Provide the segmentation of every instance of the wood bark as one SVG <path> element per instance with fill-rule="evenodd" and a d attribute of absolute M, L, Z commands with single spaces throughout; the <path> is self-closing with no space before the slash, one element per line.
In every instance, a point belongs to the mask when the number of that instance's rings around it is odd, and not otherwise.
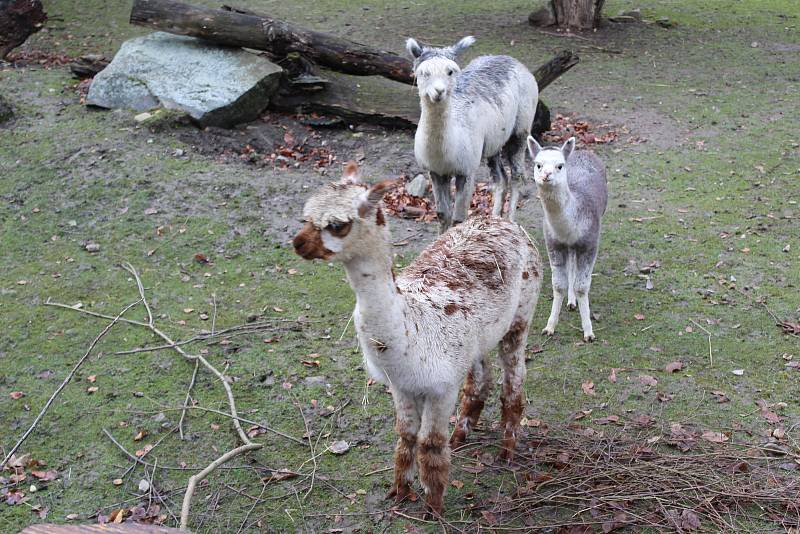
<path fill-rule="evenodd" d="M 283 57 L 292 52 L 298 52 L 319 65 L 354 75 L 379 75 L 408 84 L 413 83 L 410 61 L 403 57 L 355 42 L 323 33 L 305 29 L 268 16 L 228 9 L 223 10 L 198 7 L 171 0 L 134 0 L 130 20 L 132 24 L 150 27 L 163 31 L 200 38 L 220 44 L 264 50 L 277 57 Z"/>
<path fill-rule="evenodd" d="M 586 30 L 597 28 L 600 24 L 602 8 L 605 0 L 552 0 L 553 11 L 555 15 L 556 23 L 559 27 Z"/>
<path fill-rule="evenodd" d="M 28 37 L 42 28 L 47 19 L 41 0 L 0 0 L 0 59 L 5 59 L 10 51 L 24 43 Z"/>

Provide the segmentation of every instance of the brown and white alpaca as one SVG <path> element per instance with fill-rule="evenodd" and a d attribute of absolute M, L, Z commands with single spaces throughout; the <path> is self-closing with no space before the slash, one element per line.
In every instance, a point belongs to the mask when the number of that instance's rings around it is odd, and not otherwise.
<path fill-rule="evenodd" d="M 441 514 L 450 465 L 450 444 L 461 444 L 479 416 L 491 387 L 491 369 L 486 355 L 497 346 L 504 375 L 501 397 L 504 434 L 501 458 L 512 458 L 524 403 L 523 383 L 526 372 L 524 353 L 528 331 L 540 291 L 542 269 L 540 255 L 521 227 L 505 219 L 480 217 L 470 219 L 440 236 L 397 276 L 393 273 L 390 234 L 380 206 L 383 195 L 394 183 L 388 180 L 369 187 L 359 183 L 357 165 L 350 163 L 341 182 L 323 187 L 307 201 L 304 210 L 305 226 L 294 238 L 295 251 L 306 259 L 341 260 L 357 299 L 353 318 L 369 376 L 387 385 L 394 398 L 398 438 L 395 454 L 395 480 L 389 495 L 401 501 L 414 493 L 411 487 L 416 463 L 430 512 Z M 463 383 L 463 391 L 459 419 L 451 440 L 447 439 L 449 421 Z"/>

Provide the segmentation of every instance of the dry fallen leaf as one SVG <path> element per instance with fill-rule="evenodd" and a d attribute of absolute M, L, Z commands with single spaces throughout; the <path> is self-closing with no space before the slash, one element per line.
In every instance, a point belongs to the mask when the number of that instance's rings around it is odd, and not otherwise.
<path fill-rule="evenodd" d="M 464 484 L 462 481 L 455 479 L 451 481 L 451 485 L 457 489 L 459 489 L 463 488 Z"/>
<path fill-rule="evenodd" d="M 721 403 L 729 402 L 730 400 L 725 392 L 717 390 L 713 391 L 712 390 L 712 394 L 715 398 L 716 402 Z"/>
<path fill-rule="evenodd" d="M 594 390 L 594 385 L 593 381 L 589 380 L 583 382 L 581 386 L 582 391 L 587 395 L 591 396 L 595 396 L 596 394 Z"/>
<path fill-rule="evenodd" d="M 643 375 L 645 374 L 638 376 L 638 380 L 643 384 L 649 386 L 655 386 L 658 384 L 658 380 L 652 376 L 650 375 Z"/>
<path fill-rule="evenodd" d="M 703 432 L 701 437 L 705 440 L 714 443 L 721 443 L 725 442 L 729 440 L 728 436 L 720 432 L 712 431 L 708 430 Z"/>
<path fill-rule="evenodd" d="M 9 393 L 9 397 L 14 400 L 18 400 L 26 395 L 21 391 L 14 391 Z"/>
<path fill-rule="evenodd" d="M 112 484 L 116 486 L 119 486 L 123 484 L 123 479 L 119 478 L 112 480 Z"/>
<path fill-rule="evenodd" d="M 669 373 L 673 373 L 679 371 L 683 369 L 683 365 L 682 362 L 678 361 L 673 361 L 675 362 L 668 363 L 665 367 L 665 372 Z"/>
<path fill-rule="evenodd" d="M 87 391 L 88 394 L 92 394 L 98 391 L 99 388 L 96 386 L 90 386 L 92 387 L 88 387 L 86 391 Z"/>
<path fill-rule="evenodd" d="M 44 482 L 51 481 L 55 480 L 58 476 L 57 470 L 48 470 L 46 471 L 34 470 L 30 472 L 32 476 Z"/>
<path fill-rule="evenodd" d="M 640 313 L 638 313 L 634 315 L 634 317 L 637 321 L 641 321 L 645 320 L 646 317 L 642 314 Z"/>

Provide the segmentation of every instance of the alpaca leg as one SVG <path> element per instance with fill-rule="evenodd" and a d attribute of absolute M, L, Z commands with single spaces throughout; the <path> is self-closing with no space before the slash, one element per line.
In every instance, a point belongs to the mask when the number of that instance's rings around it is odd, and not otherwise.
<path fill-rule="evenodd" d="M 522 387 L 526 373 L 525 359 L 524 352 L 526 344 L 530 318 L 517 317 L 500 343 L 499 350 L 500 359 L 504 372 L 504 377 L 501 396 L 502 413 L 501 422 L 504 432 L 502 447 L 500 458 L 509 461 L 513 459 L 519 428 L 524 406 L 524 391 Z"/>
<path fill-rule="evenodd" d="M 458 391 L 454 390 L 438 397 L 426 397 L 423 410 L 420 431 L 418 435 L 417 450 L 417 463 L 421 482 L 426 494 L 425 500 L 427 510 L 435 515 L 442 515 L 444 494 L 448 484 L 450 463 L 450 448 L 447 437 L 450 416 L 457 397 Z"/>
<path fill-rule="evenodd" d="M 452 219 L 453 225 L 459 224 L 467 218 L 468 210 L 470 206 L 475 186 L 473 176 L 455 176 L 455 184 L 456 188 L 454 209 Z"/>
<path fill-rule="evenodd" d="M 575 293 L 580 314 L 584 341 L 591 342 L 596 339 L 593 330 L 589 302 L 589 292 L 591 284 L 591 277 L 597 253 L 597 248 L 593 247 L 577 251 L 576 256 Z"/>
<path fill-rule="evenodd" d="M 469 372 L 463 385 L 460 409 L 455 429 L 450 440 L 451 447 L 455 447 L 464 443 L 467 435 L 477 422 L 491 389 L 491 371 L 485 357 L 475 363 Z"/>
<path fill-rule="evenodd" d="M 526 141 L 528 132 L 521 133 L 512 135 L 504 146 L 503 152 L 507 154 L 511 169 L 510 192 L 508 219 L 514 222 L 519 196 L 519 189 L 523 187 L 527 180 L 527 170 L 525 164 Z"/>
<path fill-rule="evenodd" d="M 437 215 L 440 227 L 440 233 L 446 231 L 452 224 L 452 202 L 450 186 L 451 177 L 436 174 L 432 172 L 430 174 L 436 206 Z"/>
<path fill-rule="evenodd" d="M 569 286 L 568 289 L 567 308 L 573 312 L 577 307 L 577 302 L 575 292 L 576 270 L 576 252 L 572 249 L 568 256 L 568 282 Z"/>
<path fill-rule="evenodd" d="M 398 438 L 395 450 L 395 477 L 393 486 L 386 498 L 394 497 L 398 503 L 414 495 L 412 485 L 415 468 L 415 450 L 420 424 L 420 417 L 418 401 L 412 396 L 393 389 L 392 393 L 396 412 L 396 430 Z"/>
<path fill-rule="evenodd" d="M 502 161 L 501 152 L 496 155 L 488 158 L 487 162 L 493 183 L 493 198 L 492 215 L 496 217 L 501 217 L 506 194 L 508 186 L 508 179 Z"/>
<path fill-rule="evenodd" d="M 557 245 L 548 240 L 546 235 L 548 255 L 550 259 L 553 294 L 553 300 L 550 315 L 547 324 L 542 333 L 546 335 L 553 335 L 558 322 L 561 308 L 564 299 L 568 291 L 568 273 L 567 262 L 568 250 L 566 246 L 561 245 Z"/>

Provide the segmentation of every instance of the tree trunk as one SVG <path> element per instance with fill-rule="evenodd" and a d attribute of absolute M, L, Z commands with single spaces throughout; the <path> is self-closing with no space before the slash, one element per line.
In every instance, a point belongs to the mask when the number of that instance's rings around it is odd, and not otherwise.
<path fill-rule="evenodd" d="M 598 27 L 601 20 L 601 12 L 605 0 L 552 0 L 553 10 L 557 26 L 564 28 L 572 28 L 582 30 L 590 30 Z"/>
<path fill-rule="evenodd" d="M 0 0 L 0 59 L 5 59 L 9 52 L 26 41 L 29 36 L 41 29 L 47 19 L 41 0 Z"/>
<path fill-rule="evenodd" d="M 176 34 L 193 36 L 224 45 L 246 47 L 265 51 L 277 59 L 282 59 L 292 53 L 297 53 L 319 65 L 343 73 L 363 76 L 378 75 L 413 86 L 414 80 L 411 61 L 392 53 L 319 32 L 311 31 L 265 15 L 228 7 L 218 10 L 192 6 L 172 0 L 134 0 L 130 20 L 132 24 L 150 27 Z M 566 49 L 534 71 L 540 91 L 579 62 L 579 57 Z"/>
<path fill-rule="evenodd" d="M 355 75 L 379 75 L 408 84 L 413 84 L 411 65 L 409 60 L 389 52 L 372 48 L 365 45 L 319 32 L 308 30 L 268 16 L 232 10 L 218 10 L 193 6 L 170 0 L 134 0 L 130 20 L 132 24 L 151 27 L 167 32 L 192 36 L 225 45 L 252 48 L 267 51 L 276 57 L 283 57 L 292 52 L 298 52 L 318 64 L 342 72 Z"/>

